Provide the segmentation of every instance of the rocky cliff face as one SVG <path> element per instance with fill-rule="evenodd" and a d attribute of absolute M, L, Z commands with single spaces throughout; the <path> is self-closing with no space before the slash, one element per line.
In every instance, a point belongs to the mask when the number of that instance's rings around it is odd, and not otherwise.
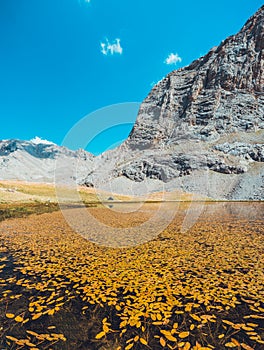
<path fill-rule="evenodd" d="M 262 7 L 244 26 L 238 34 L 228 38 L 217 47 L 213 48 L 207 55 L 195 61 L 189 66 L 173 72 L 155 86 L 142 105 L 134 128 L 127 142 L 131 149 L 146 148 L 170 144 L 182 138 L 190 137 L 208 141 L 216 139 L 223 134 L 237 132 L 256 131 L 264 128 L 264 28 L 264 7 Z"/>
<path fill-rule="evenodd" d="M 134 127 L 126 142 L 115 150 L 107 153 L 96 160 L 93 170 L 85 180 L 89 183 L 94 183 L 98 186 L 109 183 L 122 183 L 125 178 L 138 183 L 151 179 L 162 181 L 170 190 L 176 187 L 189 191 L 194 191 L 217 198 L 264 199 L 264 165 L 263 161 L 264 145 L 264 5 L 255 15 L 251 17 L 238 34 L 229 37 L 203 57 L 193 62 L 189 66 L 172 72 L 154 87 L 142 104 Z"/>

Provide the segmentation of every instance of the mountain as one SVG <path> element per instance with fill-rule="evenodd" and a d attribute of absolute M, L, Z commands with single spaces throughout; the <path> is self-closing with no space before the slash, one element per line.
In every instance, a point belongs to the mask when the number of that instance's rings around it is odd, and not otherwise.
<path fill-rule="evenodd" d="M 77 182 L 86 186 L 128 195 L 178 190 L 196 193 L 217 199 L 264 199 L 264 5 L 247 22 L 238 34 L 231 36 L 210 50 L 208 54 L 195 61 L 188 66 L 172 72 L 155 86 L 141 105 L 135 125 L 127 140 L 120 146 L 97 157 L 82 150 L 75 152 L 38 138 L 29 141 L 9 140 L 0 142 L 0 179 L 15 179 L 31 181 L 53 181 L 55 168 L 57 182 Z"/>
<path fill-rule="evenodd" d="M 113 151 L 107 152 L 95 160 L 94 170 L 89 174 L 84 182 L 124 191 L 137 183 L 140 189 L 145 182 L 149 191 L 157 191 L 162 188 L 169 190 L 180 188 L 185 191 L 197 192 L 215 198 L 242 199 L 264 199 L 264 65 L 264 5 L 258 12 L 249 19 L 238 34 L 229 37 L 218 46 L 211 49 L 208 54 L 195 61 L 188 66 L 172 72 L 155 86 L 142 104 L 134 127 L 126 142 Z"/>
<path fill-rule="evenodd" d="M 239 33 L 226 39 L 218 47 L 214 47 L 207 55 L 195 61 L 187 67 L 173 72 L 158 84 L 154 88 L 142 104 L 136 124 L 127 142 L 132 149 L 147 148 L 155 145 L 174 143 L 181 138 L 196 138 L 200 140 L 211 141 L 226 133 L 256 131 L 264 128 L 264 120 L 263 113 L 264 97 L 263 93 L 264 85 L 264 7 L 262 7 L 245 25 Z"/>
<path fill-rule="evenodd" d="M 84 177 L 90 167 L 94 157 L 89 153 L 82 150 L 72 151 L 64 147 L 58 146 L 51 142 L 36 137 L 30 141 L 12 140 L 4 140 L 0 141 L 0 180 L 19 180 L 39 182 L 54 182 L 54 177 L 55 169 L 57 169 L 57 178 L 59 178 L 61 183 L 67 182 L 72 175 L 72 169 L 78 168 L 78 173 L 80 177 L 79 181 Z"/>

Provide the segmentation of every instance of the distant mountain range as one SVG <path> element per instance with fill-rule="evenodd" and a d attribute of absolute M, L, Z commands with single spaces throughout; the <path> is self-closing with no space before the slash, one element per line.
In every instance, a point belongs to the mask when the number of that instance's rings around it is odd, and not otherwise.
<path fill-rule="evenodd" d="M 13 140 L 6 140 L 0 141 L 0 179 L 5 180 L 19 180 L 37 182 L 54 182 L 55 169 L 57 169 L 57 176 L 61 181 L 62 183 L 66 183 L 72 175 L 72 169 L 74 169 L 78 166 L 78 173 L 80 177 L 77 181 L 81 181 L 87 174 L 88 170 L 91 166 L 94 156 L 84 150 L 72 151 L 64 147 L 60 147 L 53 143 L 36 137 L 36 138 L 29 141 Z"/>
<path fill-rule="evenodd" d="M 79 183 L 127 194 L 179 189 L 188 192 L 194 192 L 218 199 L 264 199 L 264 5 L 259 11 L 248 20 L 239 33 L 226 39 L 217 47 L 212 48 L 208 54 L 195 61 L 188 66 L 172 72 L 155 86 L 142 104 L 134 127 L 128 138 L 121 146 L 96 157 L 84 151 L 73 152 L 53 144 L 40 142 L 11 140 L 0 142 L 0 179 L 13 178 L 32 181 L 52 181 L 54 168 L 54 160 L 62 159 L 60 173 L 65 182 L 68 176 L 73 177 L 73 171 L 67 171 L 78 158 L 78 174 L 76 178 Z"/>

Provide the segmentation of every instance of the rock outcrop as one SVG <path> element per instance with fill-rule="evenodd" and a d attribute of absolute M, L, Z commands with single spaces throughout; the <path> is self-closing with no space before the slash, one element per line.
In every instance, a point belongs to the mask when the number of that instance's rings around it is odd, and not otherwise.
<path fill-rule="evenodd" d="M 142 104 L 135 126 L 126 143 L 133 149 L 165 146 L 186 138 L 194 138 L 207 141 L 214 140 L 227 133 L 257 131 L 264 128 L 264 8 L 263 6 L 244 26 L 238 34 L 228 38 L 217 47 L 213 48 L 207 55 L 195 61 L 189 66 L 170 73 L 166 78 L 156 85 Z"/>

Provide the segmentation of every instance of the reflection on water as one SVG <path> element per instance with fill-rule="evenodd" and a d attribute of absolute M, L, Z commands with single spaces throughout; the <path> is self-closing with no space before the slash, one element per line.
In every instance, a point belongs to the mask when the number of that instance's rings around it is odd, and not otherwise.
<path fill-rule="evenodd" d="M 206 219 L 206 217 L 211 216 L 224 217 L 225 215 L 232 216 L 238 219 L 246 219 L 250 220 L 259 219 L 264 219 L 264 202 L 180 202 L 166 202 L 166 208 L 177 208 L 176 211 L 178 214 L 182 215 L 186 214 L 192 205 L 193 209 L 196 210 Z M 142 213 L 150 211 L 156 211 L 160 204 L 155 202 L 151 203 L 139 202 L 135 203 L 127 202 L 116 202 L 109 204 L 105 204 L 105 206 L 114 211 L 122 213 L 130 213 L 137 212 Z"/>
<path fill-rule="evenodd" d="M 169 207 L 177 207 L 177 211 L 181 211 L 186 213 L 191 204 L 195 208 L 200 211 L 201 207 L 204 215 L 212 215 L 214 214 L 223 216 L 224 215 L 233 215 L 234 217 L 241 218 L 251 219 L 264 217 L 264 202 L 202 202 L 172 202 L 168 201 L 166 205 Z M 126 213 L 131 213 L 138 211 L 138 210 L 145 211 L 157 210 L 160 204 L 159 202 L 155 203 L 143 202 L 115 202 L 111 203 L 105 203 L 105 206 L 114 211 Z"/>
<path fill-rule="evenodd" d="M 222 223 L 227 220 L 234 222 L 240 220 L 254 221 L 263 219 L 263 210 L 264 203 L 260 202 L 194 202 L 159 202 L 155 203 L 125 202 L 114 202 L 108 203 L 102 208 L 82 208 L 62 211 L 65 219 L 74 230 L 85 238 L 94 243 L 108 247 L 133 247 L 148 242 L 157 238 L 161 232 L 167 228 L 174 227 L 174 229 L 183 233 L 193 229 L 198 223 L 205 222 L 213 222 L 217 221 Z"/>
<path fill-rule="evenodd" d="M 234 218 L 234 220 L 239 220 L 243 219 L 248 220 L 255 220 L 255 219 L 259 220 L 264 219 L 264 202 L 220 202 L 216 203 L 210 203 L 205 205 L 204 211 L 204 215 L 213 216 L 217 218 L 222 219 L 226 216 L 230 216 Z"/>

